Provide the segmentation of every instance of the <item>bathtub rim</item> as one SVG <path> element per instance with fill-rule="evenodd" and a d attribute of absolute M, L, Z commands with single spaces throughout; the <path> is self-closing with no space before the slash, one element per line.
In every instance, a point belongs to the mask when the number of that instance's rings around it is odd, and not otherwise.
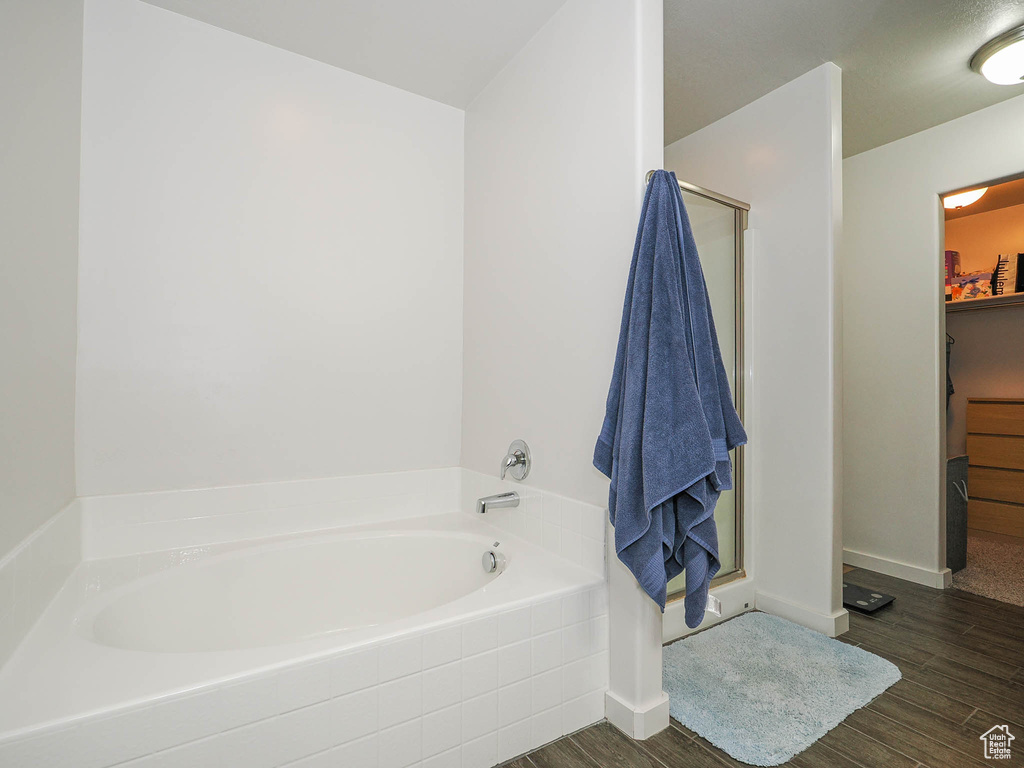
<path fill-rule="evenodd" d="M 77 707 L 71 712 L 19 722 L 19 718 L 10 718 L 7 710 L 0 710 L 0 743 L 22 739 L 51 730 L 58 731 L 95 719 L 114 717 L 140 707 L 155 705 L 206 693 L 292 668 L 350 654 L 370 646 L 394 643 L 418 633 L 423 635 L 483 618 L 562 598 L 580 592 L 588 592 L 606 586 L 603 575 L 560 559 L 522 538 L 461 512 L 392 520 L 352 526 L 351 531 L 403 529 L 414 524 L 447 531 L 451 525 L 458 530 L 477 530 L 489 537 L 514 539 L 528 563 L 538 557 L 551 568 L 557 579 L 547 587 L 452 615 L 430 616 L 442 609 L 451 608 L 474 593 L 433 610 L 374 628 L 380 631 L 338 644 L 323 645 L 320 639 L 254 650 L 258 652 L 288 649 L 296 651 L 286 657 L 259 663 L 246 663 L 230 672 L 206 675 L 199 681 L 181 683 L 170 688 L 129 696 L 93 706 Z M 32 683 L 32 667 L 45 667 L 46 656 L 61 651 L 48 640 L 41 645 L 32 642 L 34 636 L 66 623 L 69 615 L 60 613 L 67 603 L 75 601 L 92 565 L 131 558 L 84 560 L 72 573 L 17 652 L 0 671 L 0 695 Z M 339 533 L 335 528 L 328 531 L 305 531 L 268 538 L 274 539 L 316 537 Z M 111 653 L 144 656 L 173 655 L 98 646 Z M 265 539 L 244 539 L 215 545 L 249 548 Z M 235 656 L 245 652 L 216 651 L 189 656 Z M 64 639 L 82 645 L 97 645 L 76 633 L 74 639 Z M 401 625 L 414 618 L 421 618 L 414 625 Z M 25 660 L 26 649 L 32 649 Z"/>
<path fill-rule="evenodd" d="M 363 627 L 330 630 L 310 637 L 223 649 L 192 651 L 168 651 L 127 647 L 103 642 L 95 638 L 95 622 L 101 613 L 125 597 L 172 578 L 182 569 L 192 572 L 263 553 L 283 551 L 339 541 L 418 537 L 438 539 L 455 539 L 480 542 L 483 547 L 481 554 L 493 545 L 492 538 L 468 531 L 382 529 L 360 527 L 359 530 L 334 529 L 323 531 L 304 532 L 239 542 L 242 546 L 226 548 L 211 553 L 202 559 L 190 561 L 142 575 L 132 580 L 109 589 L 82 605 L 72 620 L 76 628 L 87 641 L 109 648 L 131 652 L 163 654 L 228 653 L 237 650 L 298 645 Z M 514 550 L 503 549 L 508 559 L 506 568 L 482 585 L 453 599 L 417 612 L 373 625 L 365 625 L 365 628 L 380 627 L 406 619 L 412 619 L 486 588 L 513 567 L 516 557 Z"/>

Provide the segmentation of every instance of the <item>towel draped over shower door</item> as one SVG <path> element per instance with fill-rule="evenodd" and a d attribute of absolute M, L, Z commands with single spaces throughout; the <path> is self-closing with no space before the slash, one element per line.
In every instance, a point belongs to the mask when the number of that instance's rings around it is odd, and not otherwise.
<path fill-rule="evenodd" d="M 660 170 L 652 176 L 645 196 L 627 286 L 614 369 L 606 406 L 606 414 L 594 456 L 594 465 L 610 478 L 609 511 L 615 531 L 615 551 L 650 597 L 664 610 L 668 581 L 685 570 L 687 589 L 685 612 L 687 626 L 696 627 L 703 618 L 711 580 L 719 568 L 717 535 L 713 515 L 720 492 L 732 488 L 730 450 L 746 442 L 746 435 L 733 405 L 694 238 L 675 174 Z"/>

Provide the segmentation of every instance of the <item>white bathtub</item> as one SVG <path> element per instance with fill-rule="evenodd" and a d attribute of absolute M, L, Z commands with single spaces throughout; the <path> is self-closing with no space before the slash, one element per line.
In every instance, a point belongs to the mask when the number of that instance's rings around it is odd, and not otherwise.
<path fill-rule="evenodd" d="M 500 575 L 485 572 L 480 557 L 496 543 L 493 537 L 453 531 L 402 531 L 322 535 L 282 541 L 213 556 L 139 579 L 89 606 L 80 616 L 79 627 L 93 641 L 120 649 L 169 653 L 226 651 L 302 642 L 352 630 L 384 625 L 436 609 L 487 587 Z"/>
<path fill-rule="evenodd" d="M 317 765 L 486 768 L 601 718 L 607 679 L 607 596 L 602 576 L 463 512 L 247 541 L 234 541 L 83 562 L 0 673 L 0 765 L 149 768 L 173 766 L 305 766 L 304 757 L 316 755 Z M 480 557 L 496 544 L 508 559 L 503 573 L 485 573 Z"/>

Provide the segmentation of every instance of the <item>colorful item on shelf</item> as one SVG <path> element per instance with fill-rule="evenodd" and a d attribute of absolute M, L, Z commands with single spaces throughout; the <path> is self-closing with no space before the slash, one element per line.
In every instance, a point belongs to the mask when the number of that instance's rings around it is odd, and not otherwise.
<path fill-rule="evenodd" d="M 946 270 L 947 279 L 951 280 L 961 275 L 961 258 L 959 252 L 951 250 L 945 250 Z"/>
<path fill-rule="evenodd" d="M 949 301 L 953 300 L 952 282 L 954 278 L 960 274 L 960 255 L 957 251 L 945 250 L 945 300 Z"/>
<path fill-rule="evenodd" d="M 1017 293 L 1024 293 L 1024 254 L 999 256 L 997 265 L 992 278 L 993 295 L 1007 295 Z"/>
<path fill-rule="evenodd" d="M 973 272 L 971 273 L 963 274 L 953 279 L 952 287 L 952 301 L 971 300 L 986 297 L 992 295 L 992 272 Z"/>
<path fill-rule="evenodd" d="M 1009 267 L 1010 256 L 1005 256 L 1000 254 L 997 258 L 997 263 L 992 278 L 992 294 L 996 296 L 1013 293 L 1015 289 L 1015 284 L 1010 284 L 1007 278 L 1007 271 Z"/>

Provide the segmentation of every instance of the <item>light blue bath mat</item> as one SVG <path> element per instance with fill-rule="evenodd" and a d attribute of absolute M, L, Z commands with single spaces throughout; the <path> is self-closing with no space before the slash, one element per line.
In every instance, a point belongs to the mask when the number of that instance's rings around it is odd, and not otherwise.
<path fill-rule="evenodd" d="M 664 648 L 664 688 L 670 698 L 671 715 L 687 727 L 742 762 L 758 766 L 778 766 L 806 748 L 901 678 L 899 668 L 882 658 L 780 618 L 762 613 L 748 613 Z"/>

